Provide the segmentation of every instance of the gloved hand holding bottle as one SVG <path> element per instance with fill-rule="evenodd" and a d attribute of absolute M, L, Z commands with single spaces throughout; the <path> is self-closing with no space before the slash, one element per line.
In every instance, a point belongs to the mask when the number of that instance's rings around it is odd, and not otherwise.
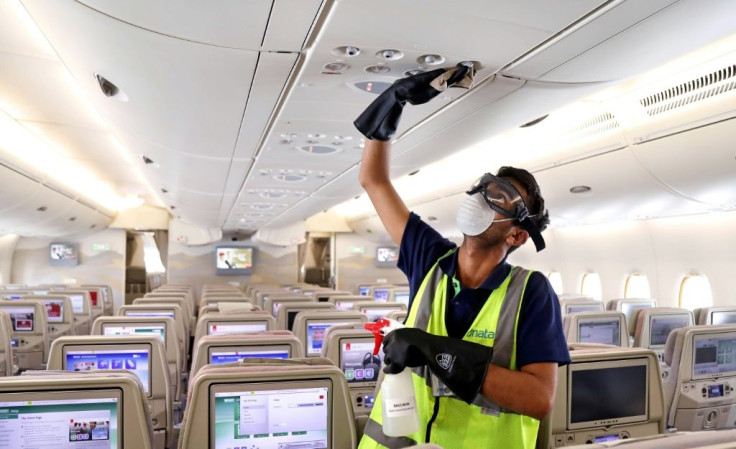
<path fill-rule="evenodd" d="M 386 365 L 383 372 L 391 374 L 400 372 L 406 367 L 428 366 L 432 373 L 444 383 L 457 397 L 470 404 L 474 401 L 482 386 L 490 362 L 493 354 L 493 348 L 478 344 L 448 337 L 437 336 L 415 328 L 403 328 L 395 330 L 387 335 L 384 340 L 384 361 Z"/>

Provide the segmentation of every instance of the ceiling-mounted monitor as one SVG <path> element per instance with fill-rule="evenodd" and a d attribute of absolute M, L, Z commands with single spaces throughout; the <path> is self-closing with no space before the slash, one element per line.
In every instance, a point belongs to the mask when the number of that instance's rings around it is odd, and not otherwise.
<path fill-rule="evenodd" d="M 71 267 L 79 265 L 79 247 L 77 243 L 69 242 L 53 242 L 49 244 L 49 265 L 53 267 Z"/>
<path fill-rule="evenodd" d="M 399 256 L 399 247 L 390 247 L 386 246 L 384 247 L 378 247 L 376 251 L 376 257 L 375 266 L 379 268 L 396 268 Z"/>
<path fill-rule="evenodd" d="M 255 249 L 254 247 L 232 246 L 222 246 L 216 248 L 215 253 L 216 275 L 249 275 L 253 274 Z"/>

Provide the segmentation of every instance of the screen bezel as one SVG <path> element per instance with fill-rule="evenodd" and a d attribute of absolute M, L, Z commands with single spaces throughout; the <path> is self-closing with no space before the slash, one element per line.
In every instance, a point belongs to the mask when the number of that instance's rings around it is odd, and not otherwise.
<path fill-rule="evenodd" d="M 94 351 L 103 352 L 113 350 L 144 350 L 148 352 L 149 378 L 147 383 L 148 387 L 146 395 L 150 399 L 153 395 L 153 349 L 151 343 L 118 343 L 112 344 L 96 343 L 87 345 L 83 344 L 75 344 L 63 345 L 62 350 L 62 370 L 67 371 L 67 356 L 68 352 L 79 351 Z M 119 349 L 120 345 L 125 345 L 125 349 Z M 106 346 L 109 349 L 99 349 Z M 108 370 L 94 370 L 101 372 Z"/>
<path fill-rule="evenodd" d="M 0 403 L 13 402 L 57 401 L 71 401 L 91 399 L 115 399 L 117 404 L 116 408 L 117 420 L 117 443 L 116 448 L 120 449 L 124 448 L 124 438 L 123 389 L 114 387 L 107 387 L 100 389 L 70 390 L 66 389 L 42 390 L 31 390 L 7 392 L 0 393 Z"/>
<path fill-rule="evenodd" d="M 350 343 L 375 343 L 373 337 L 352 337 L 347 336 L 338 338 L 338 361 L 337 366 L 344 374 L 343 361 L 343 345 Z M 370 387 L 375 387 L 378 381 L 367 381 L 353 382 L 347 381 L 348 386 L 349 388 Z"/>
<path fill-rule="evenodd" d="M 322 352 L 309 354 L 309 326 L 310 322 L 325 323 L 334 323 L 329 327 L 340 325 L 363 323 L 363 320 L 359 318 L 326 318 L 322 319 L 318 318 L 309 318 L 304 320 L 304 348 L 306 357 L 319 357 Z M 323 338 L 323 349 L 325 341 Z"/>
<path fill-rule="evenodd" d="M 215 397 L 217 393 L 231 393 L 235 394 L 253 391 L 272 391 L 314 388 L 327 388 L 327 427 L 326 431 L 327 439 L 327 447 L 324 449 L 336 449 L 333 443 L 333 419 L 334 389 L 331 379 L 327 378 L 320 378 L 316 379 L 303 379 L 290 381 L 286 380 L 263 381 L 236 383 L 225 383 L 211 384 L 209 390 L 209 407 L 208 412 L 209 424 L 208 428 L 209 434 L 209 448 L 216 448 L 215 435 Z"/>
<path fill-rule="evenodd" d="M 215 275 L 249 275 L 253 274 L 256 261 L 257 248 L 253 246 L 219 246 L 215 248 L 214 257 Z M 233 250 L 250 250 L 251 254 L 251 264 L 249 268 L 221 268 L 217 267 L 218 260 L 220 251 L 228 251 Z"/>
<path fill-rule="evenodd" d="M 207 358 L 208 364 L 212 364 L 213 352 L 250 352 L 254 351 L 263 352 L 281 352 L 285 351 L 289 354 L 287 358 L 292 358 L 292 347 L 288 344 L 276 344 L 260 345 L 253 344 L 249 345 L 240 345 L 218 346 L 208 346 Z"/>
<path fill-rule="evenodd" d="M 265 326 L 264 330 L 260 330 L 251 332 L 246 332 L 228 333 L 227 335 L 232 335 L 243 334 L 250 335 L 259 333 L 264 332 L 269 330 L 268 324 L 268 320 L 257 319 L 251 320 L 240 321 L 213 319 L 209 319 L 206 324 L 207 326 L 207 335 L 225 335 L 227 334 L 214 334 L 210 333 L 211 327 L 213 324 L 226 326 L 231 325 L 246 325 L 261 324 Z"/>
<path fill-rule="evenodd" d="M 92 305 L 91 306 L 91 301 L 87 301 L 87 296 L 82 292 L 74 292 L 70 293 L 64 292 L 63 295 L 69 298 L 72 308 L 72 314 L 80 316 L 86 316 L 90 314 Z M 74 300 L 71 296 L 77 297 L 81 295 L 82 297 L 81 301 L 82 303 L 82 312 L 77 312 L 74 307 Z"/>
<path fill-rule="evenodd" d="M 696 348 L 696 344 L 697 340 L 714 339 L 734 339 L 733 334 L 728 332 L 720 332 L 716 333 L 693 334 L 691 343 L 693 348 L 692 352 L 691 369 L 691 380 L 708 379 L 714 379 L 724 377 L 728 377 L 736 375 L 736 370 L 723 373 L 704 374 L 696 375 L 695 372 L 695 362 L 697 353 Z"/>
<path fill-rule="evenodd" d="M 37 317 L 39 313 L 38 307 L 34 305 L 19 305 L 13 302 L 8 301 L 7 304 L 0 304 L 0 310 L 5 311 L 8 315 L 11 322 L 11 333 L 15 333 L 32 334 L 38 331 L 37 321 Z M 33 309 L 32 329 L 28 330 L 17 330 L 16 327 L 15 322 L 11 316 L 11 312 L 7 309 Z M 45 313 L 45 304 L 43 308 L 43 313 Z"/>
<path fill-rule="evenodd" d="M 163 343 L 168 352 L 169 347 L 167 341 L 170 331 L 168 328 L 166 321 L 158 322 L 154 321 L 148 322 L 135 322 L 113 321 L 108 322 L 102 322 L 100 327 L 101 335 L 105 337 L 105 329 L 108 327 L 130 327 L 134 328 L 139 327 L 155 327 L 162 326 L 164 329 L 164 336 Z M 132 335 L 116 335 L 122 337 L 137 336 L 137 333 Z M 145 333 L 143 336 L 148 336 Z M 149 335 L 155 335 L 153 334 L 148 334 Z"/>
<path fill-rule="evenodd" d="M 716 324 L 714 323 L 714 319 L 716 314 L 722 314 L 731 315 L 735 317 L 736 317 L 736 310 L 711 310 L 710 315 L 709 324 L 714 325 L 732 325 L 736 324 L 736 322 L 732 323 L 726 323 Z"/>
<path fill-rule="evenodd" d="M 598 361 L 600 362 L 584 362 L 568 365 L 567 378 L 567 391 L 566 424 L 568 430 L 574 430 L 625 424 L 643 422 L 647 420 L 649 416 L 650 378 L 651 375 L 648 358 L 634 358 L 633 359 Z M 644 414 L 626 417 L 615 418 L 597 421 L 589 421 L 574 423 L 571 422 L 572 403 L 572 388 L 573 372 L 578 371 L 598 370 L 609 368 L 615 368 L 630 367 L 632 366 L 644 366 L 646 371 L 645 376 L 645 403 Z"/>
<path fill-rule="evenodd" d="M 648 347 L 651 349 L 660 349 L 666 347 L 666 338 L 665 343 L 656 345 L 652 343 L 652 332 L 653 328 L 654 320 L 658 318 L 679 317 L 685 317 L 687 324 L 681 327 L 686 327 L 692 325 L 692 322 L 688 313 L 657 313 L 653 314 L 650 314 L 649 319 L 649 336 L 648 334 L 649 343 Z"/>
<path fill-rule="evenodd" d="M 80 257 L 79 244 L 74 242 L 65 242 L 53 242 L 49 243 L 48 250 L 48 254 L 49 266 L 54 267 L 74 267 L 78 265 L 80 261 Z M 74 258 L 68 258 L 56 259 L 52 257 L 52 247 L 56 246 L 61 245 L 68 247 L 72 247 L 74 252 Z"/>
<path fill-rule="evenodd" d="M 123 316 L 130 317 L 162 317 L 171 318 L 176 320 L 176 309 L 157 308 L 155 309 L 123 309 Z M 159 313 L 159 315 L 130 315 L 129 316 L 128 312 L 139 313 Z M 171 313 L 171 316 L 165 315 L 160 315 L 160 314 L 164 313 Z"/>
<path fill-rule="evenodd" d="M 620 320 L 618 316 L 609 316 L 603 317 L 579 317 L 577 321 L 577 342 L 583 343 L 606 344 L 608 343 L 592 342 L 585 342 L 581 341 L 581 327 L 587 324 L 613 324 L 617 323 L 619 327 L 619 337 L 617 342 L 611 345 L 617 346 L 621 346 L 621 336 L 625 331 Z"/>

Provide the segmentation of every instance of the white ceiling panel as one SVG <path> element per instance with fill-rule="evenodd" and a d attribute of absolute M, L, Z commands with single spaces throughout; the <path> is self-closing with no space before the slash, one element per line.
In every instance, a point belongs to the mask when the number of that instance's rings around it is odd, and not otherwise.
<path fill-rule="evenodd" d="M 297 50 L 302 48 L 308 33 L 324 1 L 320 0 L 274 0 L 272 9 L 262 47 L 265 50 Z"/>
<path fill-rule="evenodd" d="M 53 50 L 28 15 L 19 1 L 13 0 L 4 0 L 0 2 L 0 53 L 8 53 L 55 60 L 56 56 Z"/>

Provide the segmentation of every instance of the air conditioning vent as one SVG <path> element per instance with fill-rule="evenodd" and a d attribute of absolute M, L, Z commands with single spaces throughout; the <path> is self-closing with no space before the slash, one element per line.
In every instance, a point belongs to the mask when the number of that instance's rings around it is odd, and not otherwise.
<path fill-rule="evenodd" d="M 643 98 L 638 101 L 645 108 L 648 115 L 653 116 L 723 94 L 736 88 L 736 64 L 734 64 L 700 77 L 696 78 Z"/>
<path fill-rule="evenodd" d="M 619 128 L 620 124 L 614 115 L 609 112 L 605 112 L 584 121 L 569 129 L 565 136 L 567 141 L 575 141 L 597 136 Z"/>

